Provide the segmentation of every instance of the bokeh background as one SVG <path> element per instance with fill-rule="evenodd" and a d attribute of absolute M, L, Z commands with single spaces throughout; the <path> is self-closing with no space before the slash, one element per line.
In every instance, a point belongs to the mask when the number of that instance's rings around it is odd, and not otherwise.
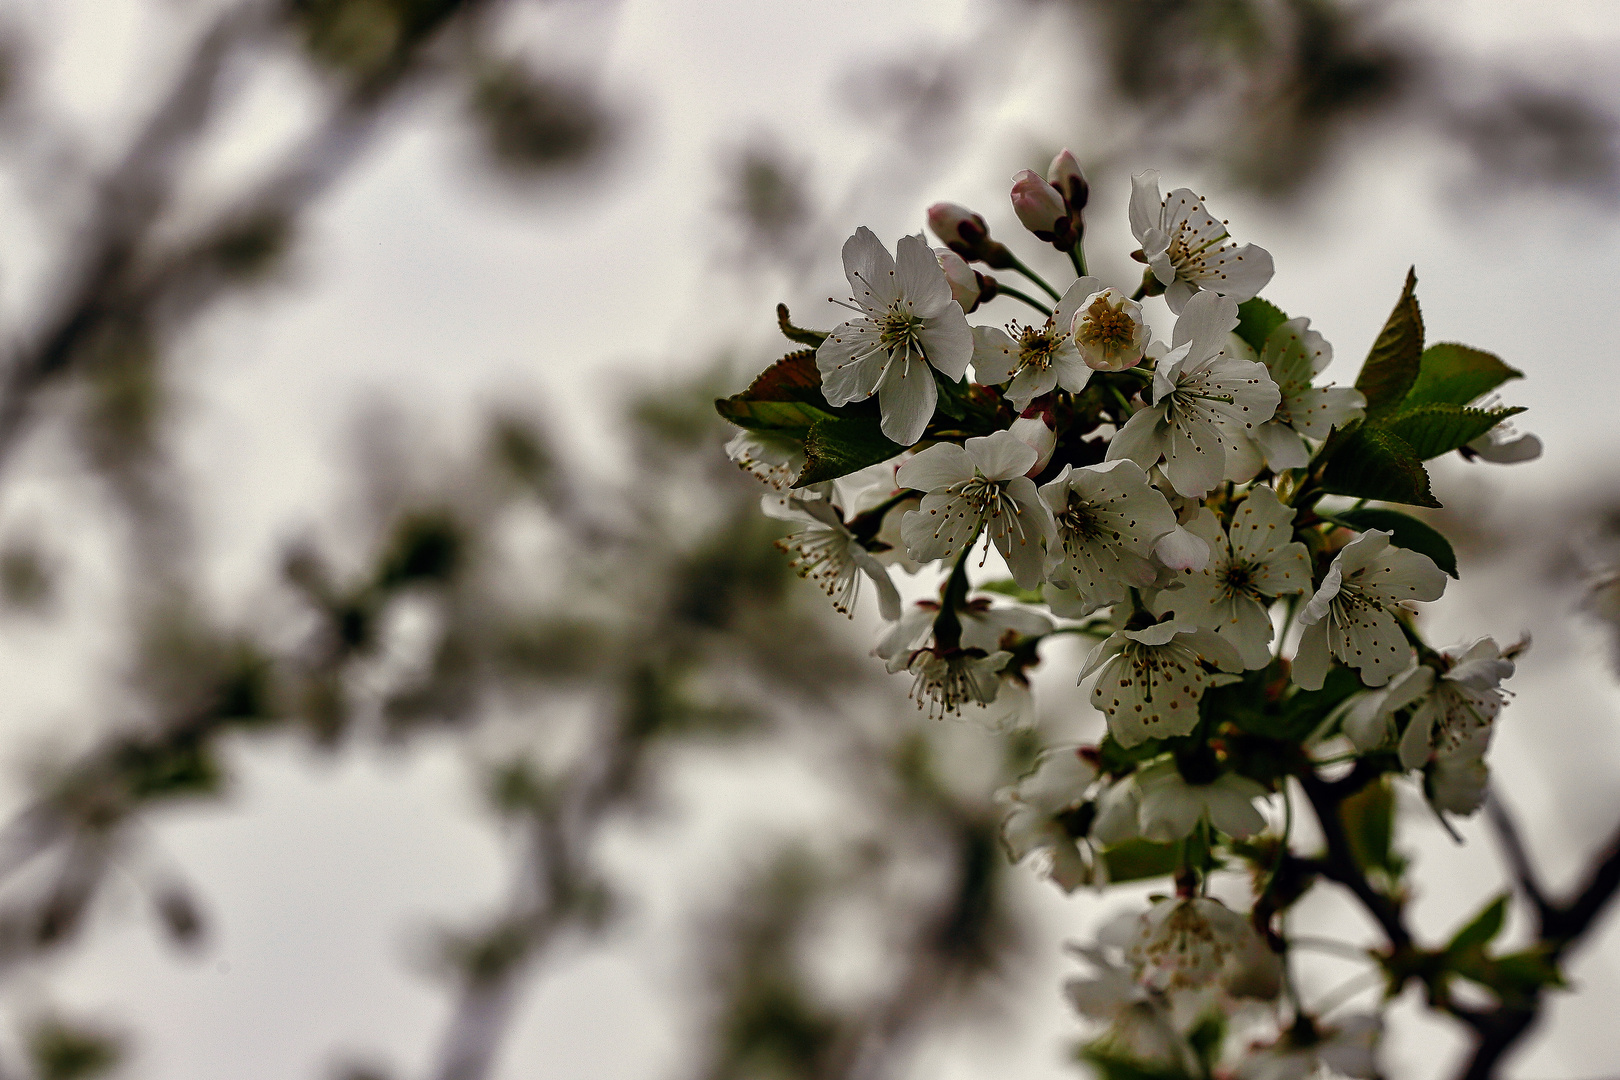
<path fill-rule="evenodd" d="M 0 1078 L 392 1078 L 1067 1077 L 1081 1026 L 1061 1002 L 1062 947 L 1152 888 L 1065 897 L 1001 855 L 993 794 L 1046 742 L 1097 737 L 1103 725 L 1071 684 L 1079 652 L 1045 654 L 1037 733 L 1008 737 L 923 720 L 867 653 L 879 627 L 869 608 L 848 624 L 787 571 L 710 405 L 782 352 L 773 304 L 814 326 L 833 322 L 841 239 L 865 223 L 891 244 L 941 198 L 973 205 L 1010 240 L 1009 176 L 1072 147 L 1093 181 L 1088 249 L 1094 273 L 1134 283 L 1124 211 L 1130 174 L 1148 166 L 1201 192 L 1279 267 L 1266 296 L 1326 334 L 1348 381 L 1414 263 L 1429 336 L 1491 348 L 1528 375 L 1505 392 L 1547 447 L 1541 460 L 1506 469 L 1442 462 L 1435 481 L 1463 574 L 1429 616 L 1437 641 L 1535 634 L 1492 753 L 1497 783 L 1554 886 L 1573 884 L 1620 816 L 1612 614 L 1589 589 L 1620 561 L 1620 389 L 1612 324 L 1620 265 L 1620 9 L 1596 0 L 920 0 L 673 4 L 639 0 L 7 0 L 0 4 L 0 766 Z M 1517 1080 L 1571 1080 L 1620 1071 L 1612 1029 L 1620 978 L 1620 920 L 1610 914 L 1570 963 L 1571 982 L 1502 1073 Z M 1397 843 L 1416 861 L 1415 924 L 1439 940 L 1505 886 L 1497 846 L 1476 820 L 1456 846 L 1408 790 Z M 1463 1033 L 1403 999 L 1385 1045 L 1390 1077 L 1445 1076 L 1468 1047 Z M 1309 928 L 1356 943 L 1374 932 L 1324 887 L 1300 915 Z M 1357 976 L 1357 964 L 1324 956 L 1302 972 L 1307 1002 Z"/>

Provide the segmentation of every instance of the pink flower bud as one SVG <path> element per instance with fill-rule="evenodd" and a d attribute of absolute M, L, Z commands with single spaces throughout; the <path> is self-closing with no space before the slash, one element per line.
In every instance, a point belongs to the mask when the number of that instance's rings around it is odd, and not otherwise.
<path fill-rule="evenodd" d="M 1055 232 L 1059 221 L 1067 217 L 1067 208 L 1060 192 L 1031 170 L 1023 170 L 1014 176 L 1011 199 L 1014 210 L 1025 227 L 1042 239 L 1049 239 Z"/>
<path fill-rule="evenodd" d="M 960 247 L 975 248 L 989 238 L 988 227 L 983 217 L 957 204 L 944 202 L 931 205 L 927 212 L 929 227 L 940 240 L 954 251 Z"/>
<path fill-rule="evenodd" d="M 1089 186 L 1076 158 L 1068 149 L 1063 149 L 1053 160 L 1047 174 L 1047 180 L 1063 197 L 1072 216 L 1078 216 L 1089 200 Z"/>
<path fill-rule="evenodd" d="M 1035 450 L 1038 456 L 1035 465 L 1025 474 L 1032 479 L 1039 475 L 1051 460 L 1056 444 L 1056 432 L 1049 423 L 1050 411 L 1044 411 L 1038 407 L 1033 407 L 1010 425 L 1009 431 L 1021 441 Z"/>
<path fill-rule="evenodd" d="M 981 298 L 980 275 L 971 268 L 962 257 L 948 249 L 935 249 L 936 256 L 949 284 L 953 298 L 965 313 L 971 313 L 978 305 Z"/>

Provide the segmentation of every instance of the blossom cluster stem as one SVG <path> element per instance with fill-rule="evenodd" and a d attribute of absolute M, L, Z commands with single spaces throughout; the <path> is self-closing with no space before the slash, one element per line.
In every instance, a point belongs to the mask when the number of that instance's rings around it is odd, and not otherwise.
<path fill-rule="evenodd" d="M 1061 294 L 1056 290 L 1036 272 L 1014 256 L 1012 260 L 1012 268 L 1044 291 L 1055 301 L 1061 300 Z M 999 291 L 1008 291 L 1003 288 Z"/>
<path fill-rule="evenodd" d="M 1088 276 L 1088 272 L 1082 242 L 1077 241 L 1068 253 L 1077 276 L 1083 278 Z"/>
<path fill-rule="evenodd" d="M 997 289 L 997 295 L 1004 295 L 1021 301 L 1039 311 L 1048 318 L 1052 316 L 1052 309 L 1030 295 L 1010 286 L 998 282 Z"/>

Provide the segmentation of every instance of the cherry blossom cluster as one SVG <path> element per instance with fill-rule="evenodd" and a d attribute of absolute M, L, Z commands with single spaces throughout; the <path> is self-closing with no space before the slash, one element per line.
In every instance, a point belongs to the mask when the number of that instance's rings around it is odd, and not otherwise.
<path fill-rule="evenodd" d="M 733 460 L 769 486 L 764 511 L 792 524 L 780 547 L 847 614 L 868 582 L 887 626 L 875 651 L 930 716 L 972 718 L 996 729 L 1035 723 L 1032 673 L 1064 635 L 1094 641 L 1076 672 L 1107 730 L 1097 743 L 1050 746 L 1006 792 L 1005 846 L 1065 890 L 1163 876 L 1174 890 L 1075 951 L 1091 969 L 1067 988 L 1076 1010 L 1103 1029 L 1086 1047 L 1094 1063 L 1128 1062 L 1162 1076 L 1306 1077 L 1325 1067 L 1353 1076 L 1375 1076 L 1376 1015 L 1329 1016 L 1288 992 L 1286 912 L 1307 887 L 1290 846 L 1291 786 L 1350 771 L 1381 799 L 1409 776 L 1439 814 L 1471 814 L 1482 804 L 1488 747 L 1522 643 L 1506 647 L 1489 638 L 1441 649 L 1424 640 L 1416 606 L 1439 600 L 1456 568 L 1450 546 L 1430 521 L 1393 506 L 1436 506 L 1422 462 L 1447 452 L 1494 463 L 1534 458 L 1540 442 L 1515 432 L 1490 392 L 1519 373 L 1488 353 L 1455 344 L 1425 345 L 1412 277 L 1353 385 L 1322 383 L 1334 350 L 1318 331 L 1259 297 L 1274 275 L 1270 253 L 1236 239 L 1187 187 L 1162 194 L 1156 172 L 1134 177 L 1128 208 L 1141 282 L 1113 284 L 1087 272 L 1084 248 L 1089 183 L 1067 150 L 1045 174 L 1019 172 L 1010 191 L 1013 215 L 1035 239 L 1066 255 L 1076 279 L 1059 291 L 992 234 L 983 216 L 948 202 L 929 208 L 928 225 L 943 247 L 905 235 L 892 252 L 866 227 L 844 243 L 845 320 L 825 331 L 799 328 L 779 309 L 782 332 L 801 345 L 719 409 L 742 429 L 726 448 Z M 1248 912 L 1214 898 L 1211 880 L 1248 865 Z M 995 325 L 969 319 L 992 301 L 1022 304 L 1025 316 Z M 1398 893 L 1399 859 L 1358 868 Z M 895 569 L 924 584 L 925 599 L 903 606 Z M 1163 299 L 1168 340 L 1157 336 L 1143 304 Z"/>

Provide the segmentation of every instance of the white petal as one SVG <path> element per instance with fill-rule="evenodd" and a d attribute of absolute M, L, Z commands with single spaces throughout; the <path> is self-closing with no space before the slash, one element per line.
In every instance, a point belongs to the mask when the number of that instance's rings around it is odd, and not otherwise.
<path fill-rule="evenodd" d="M 1091 296 L 1103 290 L 1104 286 L 1099 279 L 1093 276 L 1086 276 L 1079 279 L 1068 287 L 1056 306 L 1052 317 L 1054 326 L 1059 333 L 1066 335 L 1072 334 L 1072 325 L 1075 315 L 1080 311 Z"/>
<path fill-rule="evenodd" d="M 1110 441 L 1106 454 L 1106 460 L 1128 459 L 1144 469 L 1152 468 L 1161 459 L 1168 440 L 1168 427 L 1162 423 L 1166 410 L 1161 406 L 1149 406 L 1134 414 Z"/>
<path fill-rule="evenodd" d="M 906 512 L 901 525 L 902 538 L 912 558 L 920 562 L 954 558 L 976 535 L 980 522 L 977 517 L 969 512 L 970 508 L 966 500 L 954 497 L 948 490 L 935 490 L 924 497 L 918 510 Z"/>
<path fill-rule="evenodd" d="M 1159 186 L 1159 173 L 1155 170 L 1145 170 L 1132 178 L 1132 187 L 1128 214 L 1132 232 L 1136 239 L 1146 247 L 1145 237 L 1150 229 L 1161 229 L 1163 204 Z"/>
<path fill-rule="evenodd" d="M 950 443 L 938 443 L 920 452 L 900 466 L 896 473 L 896 482 L 899 487 L 920 490 L 925 492 L 948 487 L 970 480 L 976 475 L 973 460 L 963 447 Z"/>
<path fill-rule="evenodd" d="M 1210 546 L 1208 541 L 1185 528 L 1178 526 L 1157 540 L 1154 546 L 1154 555 L 1165 565 L 1172 569 L 1195 572 L 1204 570 L 1210 558 Z"/>
<path fill-rule="evenodd" d="M 1238 325 L 1238 313 L 1236 303 L 1212 293 L 1201 293 L 1188 300 L 1173 329 L 1171 344 L 1175 347 L 1191 343 L 1190 356 L 1194 361 L 1213 356 L 1223 349 L 1228 333 Z"/>
<path fill-rule="evenodd" d="M 951 302 L 940 313 L 926 318 L 918 333 L 919 340 L 929 362 L 953 383 L 961 380 L 973 355 L 974 343 L 972 332 L 960 307 Z"/>
<path fill-rule="evenodd" d="M 1259 833 L 1265 826 L 1265 819 L 1254 805 L 1254 800 L 1265 798 L 1268 794 L 1263 786 L 1252 780 L 1228 772 L 1219 777 L 1209 787 L 1205 800 L 1212 823 L 1223 832 L 1240 839 Z"/>
<path fill-rule="evenodd" d="M 861 320 L 845 323 L 834 329 L 818 348 L 816 355 L 817 367 L 822 379 L 822 391 L 828 402 L 835 407 L 868 397 L 875 391 L 889 354 L 879 347 L 879 332 L 868 322 Z"/>
<path fill-rule="evenodd" d="M 995 385 L 1007 382 L 1018 372 L 1021 363 L 1019 346 L 1003 329 L 989 326 L 978 326 L 971 329 L 973 348 L 971 356 L 973 368 L 979 381 L 987 385 Z"/>
<path fill-rule="evenodd" d="M 1318 690 L 1322 687 L 1330 661 L 1326 619 L 1306 625 L 1300 639 L 1292 668 L 1293 681 L 1302 688 L 1308 690 Z"/>
<path fill-rule="evenodd" d="M 1251 436 L 1262 452 L 1267 466 L 1275 472 L 1304 467 L 1309 463 L 1310 457 L 1309 449 L 1299 434 L 1292 428 L 1278 420 L 1273 419 L 1255 428 Z"/>
<path fill-rule="evenodd" d="M 857 303 L 869 309 L 886 309 L 899 296 L 894 259 L 869 227 L 862 226 L 843 244 L 842 255 L 847 277 Z"/>
<path fill-rule="evenodd" d="M 916 360 L 893 362 L 878 388 L 879 403 L 882 416 L 880 428 L 885 436 L 900 446 L 911 446 L 921 438 L 934 413 L 938 393 L 931 370 L 926 363 Z"/>
<path fill-rule="evenodd" d="M 1269 251 L 1252 244 L 1246 244 L 1237 248 L 1224 251 L 1208 260 L 1206 273 L 1199 281 L 1203 287 L 1240 302 L 1254 298 L 1269 283 L 1274 274 L 1274 263 Z"/>
<path fill-rule="evenodd" d="M 1009 431 L 1001 430 L 986 436 L 966 439 L 965 448 L 979 473 L 991 480 L 1005 480 L 1022 476 L 1034 465 L 1039 454 Z"/>
<path fill-rule="evenodd" d="M 936 257 L 921 235 L 902 236 L 897 244 L 897 276 L 901 295 L 911 303 L 913 312 L 919 316 L 929 318 L 941 314 L 952 301 L 948 280 Z"/>

